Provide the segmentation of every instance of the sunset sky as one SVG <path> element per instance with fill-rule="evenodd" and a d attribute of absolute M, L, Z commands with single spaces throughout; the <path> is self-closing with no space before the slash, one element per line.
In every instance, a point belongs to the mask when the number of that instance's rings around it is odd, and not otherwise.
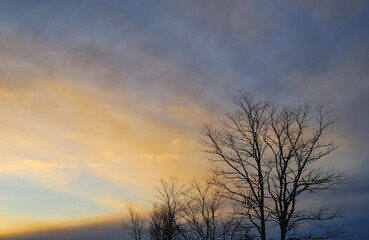
<path fill-rule="evenodd" d="M 270 99 L 283 104 L 299 104 L 309 100 L 313 106 L 321 104 L 334 109 L 335 125 L 333 137 L 341 147 L 322 162 L 320 167 L 344 170 L 350 181 L 347 185 L 330 195 L 340 199 L 346 206 L 344 222 L 350 232 L 350 239 L 361 239 L 369 234 L 369 7 L 369 1 L 108 1 L 67 1 L 0 1 L 0 236 L 20 234 L 16 239 L 31 239 L 28 232 L 43 232 L 36 239 L 70 239 L 68 233 L 85 240 L 90 224 L 101 233 L 110 234 L 104 239 L 120 239 L 122 233 L 119 225 L 125 214 L 125 201 L 130 200 L 143 207 L 151 205 L 154 185 L 162 176 L 175 175 L 184 180 L 201 176 L 208 166 L 207 156 L 198 149 L 199 132 L 204 123 L 215 123 L 233 108 L 231 98 L 240 88 L 249 91 L 258 99 Z M 53 228 L 66 229 L 63 234 L 54 232 Z"/>

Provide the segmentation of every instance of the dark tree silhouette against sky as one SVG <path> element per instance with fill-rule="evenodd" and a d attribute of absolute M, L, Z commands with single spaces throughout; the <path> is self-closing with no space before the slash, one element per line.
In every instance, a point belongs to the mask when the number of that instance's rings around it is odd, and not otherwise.
<path fill-rule="evenodd" d="M 345 232 L 342 226 L 332 226 L 329 221 L 341 217 L 341 206 L 324 205 L 313 209 L 304 208 L 300 203 L 307 193 L 314 193 L 332 189 L 346 180 L 342 173 L 317 167 L 316 162 L 324 160 L 324 158 L 338 147 L 331 140 L 331 132 L 334 122 L 330 116 L 330 111 L 325 111 L 322 106 L 312 110 L 309 103 L 301 106 L 285 105 L 281 106 L 273 102 L 255 100 L 250 93 L 241 91 L 232 99 L 237 109 L 227 114 L 227 120 L 222 122 L 221 127 L 213 127 L 206 125 L 202 132 L 202 143 L 213 164 L 214 184 L 222 188 L 229 193 L 228 197 L 237 203 L 239 214 L 245 216 L 259 233 L 260 239 L 265 240 L 269 238 L 271 232 L 269 222 L 277 224 L 280 230 L 280 239 L 331 239 L 339 237 Z M 308 223 L 314 227 L 307 234 L 302 227 Z"/>

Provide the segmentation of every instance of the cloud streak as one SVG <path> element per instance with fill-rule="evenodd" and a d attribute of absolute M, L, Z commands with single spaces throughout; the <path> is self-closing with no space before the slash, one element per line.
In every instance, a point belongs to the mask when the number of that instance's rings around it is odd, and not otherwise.
<path fill-rule="evenodd" d="M 9 171 L 28 170 L 39 170 L 43 171 L 43 170 L 58 169 L 69 168 L 66 166 L 60 165 L 56 163 L 50 162 L 43 162 L 38 160 L 30 159 L 25 159 L 13 165 L 3 166 L 0 165 L 0 173 L 4 171 Z"/>

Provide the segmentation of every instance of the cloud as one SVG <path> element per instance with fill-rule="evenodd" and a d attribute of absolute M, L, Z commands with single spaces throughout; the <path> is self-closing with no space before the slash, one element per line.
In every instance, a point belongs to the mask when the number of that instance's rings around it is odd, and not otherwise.
<path fill-rule="evenodd" d="M 178 154 L 170 154 L 166 153 L 156 154 L 156 155 L 154 154 L 140 153 L 140 157 L 141 157 L 152 160 L 156 160 L 160 162 L 166 161 L 170 161 L 180 159 L 181 156 Z"/>
<path fill-rule="evenodd" d="M 67 166 L 65 166 L 58 164 L 54 162 L 43 162 L 38 160 L 30 159 L 25 159 L 13 165 L 9 165 L 5 166 L 4 165 L 0 165 L 0 173 L 4 171 L 8 171 L 27 170 L 48 170 L 53 169 L 70 168 Z"/>
<path fill-rule="evenodd" d="M 174 147 L 178 149 L 179 148 L 189 148 L 194 147 L 195 144 L 194 141 L 180 139 L 176 139 L 172 141 L 171 142 L 171 143 Z"/>
<path fill-rule="evenodd" d="M 92 164 L 87 164 L 88 167 L 94 168 L 107 167 L 112 167 L 108 164 L 104 163 L 90 163 Z"/>

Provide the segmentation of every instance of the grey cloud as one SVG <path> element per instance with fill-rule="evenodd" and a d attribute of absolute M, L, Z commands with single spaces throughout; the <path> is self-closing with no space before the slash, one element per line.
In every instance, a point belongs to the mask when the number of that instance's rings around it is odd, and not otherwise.
<path fill-rule="evenodd" d="M 30 3 L 26 1 L 3 1 L 4 10 L 0 10 L 0 40 L 1 56 L 22 63 L 22 69 L 13 68 L 17 71 L 29 72 L 36 67 L 40 72 L 44 71 L 88 84 L 93 83 L 125 95 L 134 93 L 138 101 L 157 100 L 159 107 L 174 103 L 183 105 L 196 104 L 204 106 L 211 112 L 224 112 L 230 107 L 230 98 L 237 88 L 245 88 L 261 98 L 269 98 L 284 103 L 297 103 L 311 100 L 313 104 L 323 104 L 336 110 L 334 114 L 338 119 L 336 131 L 345 138 L 345 148 L 354 152 L 342 156 L 357 164 L 355 180 L 367 182 L 367 177 L 363 168 L 368 167 L 369 161 L 366 150 L 369 146 L 369 80 L 369 43 L 369 5 L 367 1 L 239 1 L 230 3 L 223 1 L 163 1 L 159 2 L 137 1 L 83 1 L 76 3 L 72 1 L 42 1 Z M 0 66 L 2 76 L 8 71 Z"/>

